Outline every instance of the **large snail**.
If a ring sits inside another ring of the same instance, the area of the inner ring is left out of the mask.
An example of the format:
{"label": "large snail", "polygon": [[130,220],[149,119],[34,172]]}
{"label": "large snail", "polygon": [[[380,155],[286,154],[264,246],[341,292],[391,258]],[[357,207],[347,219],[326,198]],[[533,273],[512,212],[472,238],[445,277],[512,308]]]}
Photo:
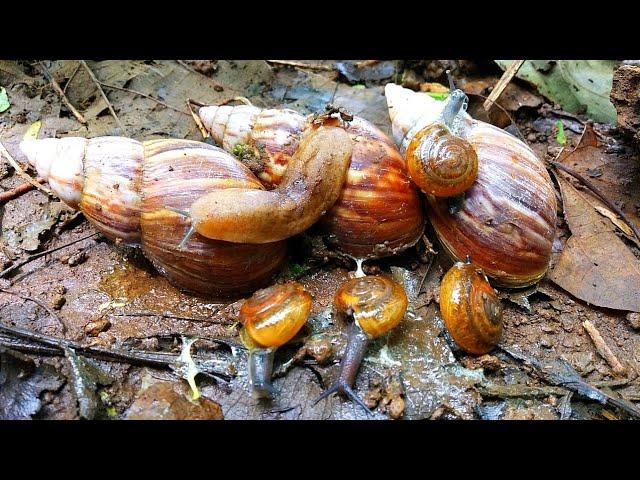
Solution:
{"label": "large snail", "polygon": [[[418,93],[394,84],[388,84],[385,89],[394,138],[410,161],[416,158],[423,159],[446,150],[447,159],[439,165],[443,169],[451,168],[452,173],[433,175],[428,180],[437,182],[440,175],[445,190],[450,187],[452,177],[460,177],[464,197],[457,208],[453,208],[449,194],[457,195],[458,191],[441,193],[426,187],[429,217],[441,242],[454,259],[460,261],[470,256],[477,265],[500,285],[511,287],[521,287],[535,283],[543,277],[549,265],[556,221],[556,205],[555,192],[550,178],[543,164],[529,147],[517,138],[494,126],[471,118],[465,111],[465,95],[459,90],[453,90],[446,102],[438,101],[423,93]],[[448,151],[437,145],[446,142],[459,145]],[[468,189],[465,180],[472,178],[477,161],[477,176]],[[469,167],[464,167],[463,158],[469,159]]]}
{"label": "large snail", "polygon": [[466,262],[456,262],[453,266],[442,278],[440,290],[440,309],[444,323],[451,337],[460,348],[469,353],[476,354],[485,354],[492,350],[497,344],[500,339],[502,331],[502,309],[499,298],[481,270],[468,259]]}
{"label": "large snail", "polygon": [[165,139],[142,142],[121,137],[43,139],[22,141],[21,148],[40,176],[48,180],[53,191],[67,204],[80,210],[107,238],[130,245],[141,246],[146,257],[175,284],[190,291],[217,296],[236,296],[266,284],[282,263],[287,252],[284,239],[302,232],[316,221],[338,198],[346,176],[352,151],[352,141],[342,128],[322,126],[302,138],[279,187],[268,192],[249,169],[224,150],[199,142],[185,140]]}
{"label": "large snail", "polygon": [[249,360],[249,376],[253,393],[256,398],[271,398],[274,392],[271,379],[275,350],[290,341],[306,323],[311,309],[312,297],[301,285],[295,282],[275,285],[256,292],[247,300],[243,304],[240,310],[239,319],[243,326],[241,333],[241,338],[250,351]]}
{"label": "large snail", "polygon": [[405,316],[408,304],[408,300],[403,287],[388,277],[379,275],[357,276],[344,283],[336,293],[334,299],[335,310],[340,316],[353,319],[349,329],[347,345],[341,361],[340,373],[338,379],[318,397],[317,402],[334,393],[339,393],[345,395],[368,411],[369,409],[353,390],[353,386],[364,355],[371,340],[387,333],[397,326]]}
{"label": "large snail", "polygon": [[239,156],[269,189],[279,185],[286,174],[292,155],[297,149],[301,136],[317,127],[318,122],[340,124],[347,118],[345,128],[355,143],[346,182],[338,200],[320,222],[334,245],[347,254],[361,258],[381,257],[397,253],[415,244],[424,232],[424,217],[418,191],[409,179],[404,161],[392,141],[379,129],[364,119],[341,114],[341,118],[323,119],[313,115],[306,117],[290,109],[263,109],[249,105],[202,106],[198,111],[203,124],[211,133],[214,140],[226,150]]}

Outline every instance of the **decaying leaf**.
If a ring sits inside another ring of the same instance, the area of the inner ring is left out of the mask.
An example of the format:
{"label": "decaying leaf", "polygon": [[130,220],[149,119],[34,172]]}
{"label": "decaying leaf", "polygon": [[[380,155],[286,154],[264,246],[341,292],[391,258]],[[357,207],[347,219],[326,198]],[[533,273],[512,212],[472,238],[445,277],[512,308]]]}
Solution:
{"label": "decaying leaf", "polygon": [[615,225],[625,234],[630,237],[634,236],[633,230],[622,220],[614,213],[610,210],[606,208],[599,205],[597,205],[593,208],[599,213],[610,220]]}
{"label": "decaying leaf", "polygon": [[65,348],[65,355],[69,361],[71,367],[72,379],[72,385],[76,395],[78,403],[80,416],[85,419],[91,419],[95,418],[99,405],[99,398],[97,392],[98,385],[109,385],[114,381],[111,377],[92,361],[76,354],[74,350],[70,348]]}
{"label": "decaying leaf", "polygon": [[615,233],[612,226],[606,223],[592,207],[581,192],[577,191],[568,181],[558,177],[561,189],[566,220],[572,233],[556,265],[549,275],[550,279],[573,295],[591,304],[603,307],[640,312],[640,262]]}
{"label": "decaying leaf", "polygon": [[[616,111],[609,98],[612,86],[613,70],[616,62],[609,60],[543,60],[539,61],[526,61],[515,76],[535,85],[541,94],[560,105],[567,111],[578,114],[582,110],[586,109],[586,115],[596,121],[616,124]],[[497,64],[504,69],[511,64],[513,60],[496,60]]]}
{"label": "decaying leaf", "polygon": [[38,120],[38,121],[32,123],[28,128],[23,136],[23,140],[27,140],[36,139],[38,138],[38,134],[40,130],[42,125],[42,121]]}
{"label": "decaying leaf", "polygon": [[29,419],[40,410],[42,404],[40,396],[44,391],[58,391],[64,383],[64,379],[60,376],[50,367],[46,365],[36,366],[30,358],[20,353],[0,348],[0,420],[8,420]]}
{"label": "decaying leaf", "polygon": [[72,211],[64,203],[57,201],[47,204],[45,208],[39,209],[39,216],[35,218],[33,217],[27,217],[24,223],[9,228],[5,228],[2,233],[5,240],[8,245],[13,248],[20,248],[27,251],[34,251],[39,248],[42,240],[42,236],[54,226],[62,215]]}

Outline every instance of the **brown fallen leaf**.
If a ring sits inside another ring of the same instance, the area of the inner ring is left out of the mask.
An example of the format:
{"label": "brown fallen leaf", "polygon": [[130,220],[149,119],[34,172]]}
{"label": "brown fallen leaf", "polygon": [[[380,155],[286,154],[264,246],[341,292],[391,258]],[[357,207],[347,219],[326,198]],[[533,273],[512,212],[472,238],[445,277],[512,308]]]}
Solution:
{"label": "brown fallen leaf", "polygon": [[594,208],[600,214],[607,218],[626,235],[629,237],[634,238],[634,234],[632,229],[614,213],[610,210],[604,207],[599,205],[595,205]]}
{"label": "brown fallen leaf", "polygon": [[573,295],[591,304],[602,307],[640,312],[640,262],[614,232],[613,226],[603,220],[581,193],[567,181],[558,176],[558,181],[561,188],[565,218],[572,233],[559,259],[548,278]]}

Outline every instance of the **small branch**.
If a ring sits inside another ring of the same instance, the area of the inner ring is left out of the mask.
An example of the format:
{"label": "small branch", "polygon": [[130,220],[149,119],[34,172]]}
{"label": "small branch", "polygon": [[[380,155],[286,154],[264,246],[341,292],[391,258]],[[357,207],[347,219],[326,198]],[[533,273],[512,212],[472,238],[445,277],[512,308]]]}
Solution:
{"label": "small branch", "polygon": [[0,274],[0,278],[2,278],[8,274],[35,260],[44,256],[62,249],[93,237],[99,235],[99,232],[96,232],[60,246],[32,255],[23,261],[13,265],[4,270]]}
{"label": "small branch", "polygon": [[[168,368],[175,367],[179,355],[166,352],[148,352],[134,349],[124,350],[94,346],[86,346],[77,342],[47,335],[30,330],[0,323],[0,331],[8,335],[28,340],[37,344],[57,349],[57,354],[63,356],[65,348],[71,348],[78,353],[86,356],[110,361],[125,362],[134,364]],[[231,379],[230,375],[214,370],[207,364],[207,360],[197,355],[192,355],[198,367],[203,373],[217,377],[227,381]],[[35,348],[31,345],[24,348]],[[15,345],[14,348],[21,349]]]}
{"label": "small branch", "polygon": [[102,97],[107,104],[109,110],[112,116],[123,133],[126,133],[126,130],[115,112],[111,103],[108,99],[101,86],[101,82],[97,79],[94,73],[86,63],[84,60],[80,60],[80,63],[88,73],[98,89]]}
{"label": "small branch", "polygon": [[632,222],[626,214],[603,194],[592,182],[569,167],[559,162],[551,161],[550,164],[554,167],[574,177],[582,183],[605,203],[606,206],[617,214],[633,231],[638,241],[640,241],[640,231],[633,221]]}
{"label": "small branch", "polygon": [[35,187],[48,195],[52,195],[52,192],[47,188],[27,174],[6,149],[0,141],[0,153],[2,153],[10,164],[15,170],[17,174]]}
{"label": "small branch", "polygon": [[43,70],[44,76],[48,79],[51,84],[53,88],[60,97],[62,101],[81,124],[86,125],[87,121],[84,117],[71,103],[63,90],[55,79],[50,73],[46,67],[43,62],[39,62],[39,63]]}
{"label": "small branch", "polygon": [[99,82],[101,86],[105,87],[109,89],[121,91],[130,93],[136,95],[138,95],[153,101],[169,109],[173,110],[177,112],[186,115],[190,114],[178,108],[172,106],[162,101],[142,92],[136,90],[120,87],[102,82]]}
{"label": "small branch", "polygon": [[303,69],[317,70],[330,71],[335,71],[334,67],[330,67],[325,65],[313,65],[300,62],[285,60],[266,60],[267,63],[295,67]]}
{"label": "small branch", "polygon": [[485,111],[489,111],[493,105],[497,100],[503,92],[504,90],[521,67],[526,60],[514,60],[508,68],[507,68],[498,82],[483,105]]}
{"label": "small branch", "polygon": [[[108,315],[119,317],[159,317],[168,319],[172,319],[186,321],[205,323],[209,324],[230,325],[233,323],[216,320],[213,320],[205,318],[189,317],[170,314],[157,313],[153,312],[134,312],[130,313],[112,313]],[[211,314],[217,313],[219,311],[217,310]]]}
{"label": "small branch", "polygon": [[606,343],[595,326],[588,320],[585,320],[582,324],[592,340],[598,352],[607,362],[611,367],[615,375],[625,375],[626,370]]}
{"label": "small branch", "polygon": [[520,384],[510,384],[502,385],[490,383],[478,385],[478,390],[483,397],[488,398],[543,398],[552,395],[562,396],[567,394],[569,391],[561,387],[545,386],[537,387]]}
{"label": "small branch", "polygon": [[58,315],[49,307],[45,304],[34,298],[27,296],[22,295],[7,289],[0,288],[0,292],[15,296],[22,299],[31,301],[35,303],[45,310],[61,325],[63,333],[66,333],[67,329],[66,325]]}
{"label": "small branch", "polygon": [[79,62],[71,75],[65,84],[64,89],[63,87],[63,91],[66,95],[66,92],[73,79],[74,79],[81,66],[81,65]]}
{"label": "small branch", "polygon": [[[26,182],[22,184],[15,187],[14,188],[0,193],[0,205],[17,198],[26,193],[36,188],[31,182]],[[36,182],[44,182],[45,180],[39,177],[36,180]]]}
{"label": "small branch", "polygon": [[194,121],[196,124],[203,138],[204,139],[209,138],[210,134],[203,124],[201,120],[198,115],[194,111],[192,105],[198,105],[190,99],[187,99],[186,104]]}

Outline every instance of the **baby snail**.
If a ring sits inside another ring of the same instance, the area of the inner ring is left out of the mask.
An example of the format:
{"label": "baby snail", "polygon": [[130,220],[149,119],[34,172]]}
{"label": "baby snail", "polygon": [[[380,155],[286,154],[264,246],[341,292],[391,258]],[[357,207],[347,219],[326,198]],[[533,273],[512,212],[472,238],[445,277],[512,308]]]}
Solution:
{"label": "baby snail", "polygon": [[312,297],[301,285],[295,282],[290,283],[274,285],[257,291],[242,305],[239,315],[239,320],[243,326],[240,334],[243,342],[249,350],[249,376],[254,398],[272,398],[274,391],[271,381],[275,350],[290,341],[306,323],[311,309]]}
{"label": "baby snail", "polygon": [[443,277],[440,289],[440,310],[446,327],[451,337],[460,348],[468,353],[480,355],[490,352],[499,342],[502,332],[502,307],[495,291],[491,286],[483,272],[467,258],[467,262],[457,262]]}
{"label": "baby snail", "polygon": [[424,193],[433,195],[437,197],[451,197],[461,194],[475,182],[478,172],[478,157],[474,148],[468,141],[461,137],[456,135],[457,119],[460,112],[465,111],[468,103],[468,98],[462,90],[456,89],[449,71],[447,71],[450,85],[450,94],[437,120],[424,126],[418,121],[407,135],[410,140],[406,148],[406,157],[408,170],[412,179]]}
{"label": "baby snail", "polygon": [[[446,101],[438,101],[423,92],[416,92],[394,84],[387,84],[385,90],[394,138],[403,153],[411,153],[409,161],[430,150],[422,144],[428,139],[435,145],[446,140],[462,139],[473,148],[456,147],[450,151],[477,158],[477,176],[474,181],[462,182],[465,194],[452,197],[441,197],[425,188],[429,219],[443,247],[455,261],[463,261],[469,254],[476,265],[499,285],[514,288],[524,287],[536,283],[545,275],[550,262],[556,226],[556,192],[544,164],[524,142],[496,126],[473,119],[465,110],[464,93],[454,89]],[[452,153],[446,153],[444,166],[458,165]],[[439,136],[442,128],[437,125],[444,126],[454,135]],[[468,170],[473,174],[474,167]]]}
{"label": "baby snail", "polygon": [[357,374],[369,343],[374,339],[390,331],[398,325],[404,317],[408,306],[408,300],[403,287],[386,276],[372,275],[356,277],[344,283],[336,293],[334,299],[334,305],[337,313],[345,317],[351,317],[354,321],[349,325],[348,339],[341,363],[339,376],[332,386],[323,392],[314,403],[316,403],[334,393],[339,393],[345,395],[370,413],[369,409],[361,398],[357,396],[353,389]]}

